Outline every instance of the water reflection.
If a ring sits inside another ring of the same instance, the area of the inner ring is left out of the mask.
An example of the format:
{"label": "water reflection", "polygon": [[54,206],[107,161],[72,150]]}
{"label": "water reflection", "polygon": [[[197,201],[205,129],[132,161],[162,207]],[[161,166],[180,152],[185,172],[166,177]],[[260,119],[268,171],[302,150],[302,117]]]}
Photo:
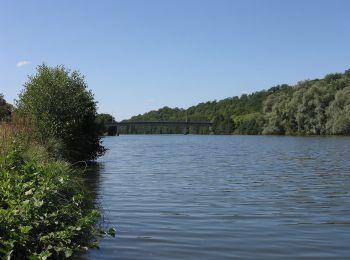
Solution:
{"label": "water reflection", "polygon": [[101,173],[103,173],[104,169],[104,163],[100,162],[99,162],[89,165],[89,166],[84,174],[84,182],[87,186],[87,190],[93,195],[96,202],[97,202],[99,191],[101,187]]}

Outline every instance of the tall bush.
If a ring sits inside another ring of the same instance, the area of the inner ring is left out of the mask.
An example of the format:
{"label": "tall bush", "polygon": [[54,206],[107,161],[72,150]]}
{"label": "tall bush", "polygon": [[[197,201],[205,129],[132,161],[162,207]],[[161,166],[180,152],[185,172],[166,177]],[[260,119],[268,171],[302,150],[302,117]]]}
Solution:
{"label": "tall bush", "polygon": [[84,160],[93,160],[104,153],[105,150],[101,143],[99,136],[99,128],[95,121],[97,113],[96,103],[92,93],[88,90],[83,76],[78,71],[71,71],[62,66],[50,67],[44,64],[37,67],[37,75],[30,76],[28,82],[24,84],[24,89],[20,95],[17,104],[19,111],[31,117],[35,136],[39,142],[52,145],[58,150],[62,158],[72,162]]}

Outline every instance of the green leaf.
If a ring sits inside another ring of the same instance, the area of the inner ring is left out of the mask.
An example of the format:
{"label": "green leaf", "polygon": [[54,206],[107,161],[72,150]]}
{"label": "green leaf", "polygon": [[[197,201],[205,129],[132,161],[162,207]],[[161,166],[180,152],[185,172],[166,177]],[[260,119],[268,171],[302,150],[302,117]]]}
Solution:
{"label": "green leaf", "polygon": [[109,228],[109,230],[107,232],[108,235],[115,237],[116,233],[116,229],[112,228]]}
{"label": "green leaf", "polygon": [[72,256],[73,252],[73,250],[71,249],[66,249],[64,253],[65,253],[65,257],[68,258]]}
{"label": "green leaf", "polygon": [[25,192],[25,194],[26,196],[31,195],[33,194],[34,188],[31,189]]}
{"label": "green leaf", "polygon": [[32,228],[32,226],[21,226],[20,229],[21,233],[28,233]]}
{"label": "green leaf", "polygon": [[39,258],[41,260],[45,260],[51,256],[51,253],[48,251],[44,251],[40,253]]}
{"label": "green leaf", "polygon": [[43,204],[44,203],[43,200],[35,200],[34,205],[36,207],[41,207]]}

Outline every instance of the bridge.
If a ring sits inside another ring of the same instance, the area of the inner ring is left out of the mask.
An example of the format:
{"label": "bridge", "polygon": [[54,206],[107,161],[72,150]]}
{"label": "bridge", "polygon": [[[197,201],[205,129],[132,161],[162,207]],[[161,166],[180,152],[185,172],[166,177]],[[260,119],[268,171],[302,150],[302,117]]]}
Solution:
{"label": "bridge", "polygon": [[189,133],[189,127],[192,126],[207,126],[209,127],[213,125],[213,123],[205,121],[124,121],[120,122],[108,122],[106,123],[106,127],[116,127],[117,133],[118,136],[120,132],[120,127],[125,126],[172,126],[183,127],[184,131],[183,132],[185,135]]}

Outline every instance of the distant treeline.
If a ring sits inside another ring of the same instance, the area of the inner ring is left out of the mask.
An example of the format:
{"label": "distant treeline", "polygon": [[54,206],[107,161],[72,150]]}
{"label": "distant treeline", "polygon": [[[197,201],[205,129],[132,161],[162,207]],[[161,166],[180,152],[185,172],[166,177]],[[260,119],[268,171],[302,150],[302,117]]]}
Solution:
{"label": "distant treeline", "polygon": [[[350,69],[342,73],[329,74],[322,79],[306,80],[300,82],[294,86],[284,84],[250,94],[232,97],[217,101],[213,101],[199,104],[186,109],[172,108],[166,107],[140,115],[132,117],[129,121],[209,121],[213,123],[213,127],[190,127],[190,133],[197,134],[251,134],[256,135],[261,134],[292,135],[345,135],[350,134]],[[138,126],[121,129],[122,133],[146,134],[153,133],[182,133],[183,129],[174,127]]]}

